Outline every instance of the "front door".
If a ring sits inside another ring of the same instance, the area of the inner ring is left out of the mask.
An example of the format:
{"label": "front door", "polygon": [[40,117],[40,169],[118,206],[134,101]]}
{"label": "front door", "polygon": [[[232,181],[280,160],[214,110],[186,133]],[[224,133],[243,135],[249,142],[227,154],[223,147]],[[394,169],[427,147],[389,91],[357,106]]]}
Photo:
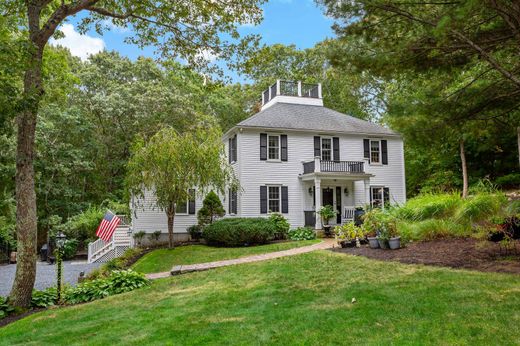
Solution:
{"label": "front door", "polygon": [[333,189],[331,188],[324,188],[322,191],[322,206],[326,206],[329,205],[333,207],[334,206],[334,202]]}

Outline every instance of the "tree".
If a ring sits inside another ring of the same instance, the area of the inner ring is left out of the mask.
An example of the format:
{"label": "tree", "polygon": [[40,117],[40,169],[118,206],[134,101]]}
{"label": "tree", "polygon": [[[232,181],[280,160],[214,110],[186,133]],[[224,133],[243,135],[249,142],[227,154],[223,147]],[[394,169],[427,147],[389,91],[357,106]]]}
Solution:
{"label": "tree", "polygon": [[80,31],[85,32],[92,24],[100,34],[109,27],[103,22],[110,19],[114,25],[132,25],[133,34],[127,41],[140,45],[157,45],[163,56],[184,58],[188,63],[201,66],[207,61],[206,53],[214,54],[224,59],[228,59],[247,46],[247,39],[237,43],[223,42],[220,33],[227,33],[234,39],[240,37],[235,27],[242,23],[257,23],[261,15],[257,0],[241,0],[229,2],[188,2],[120,0],[113,1],[91,0],[64,1],[50,0],[7,0],[0,4],[0,15],[17,19],[17,27],[27,27],[26,36],[28,49],[23,84],[23,92],[17,117],[16,185],[18,253],[18,264],[14,283],[10,296],[10,301],[14,306],[29,307],[36,269],[36,236],[37,232],[36,199],[34,176],[35,136],[37,116],[44,89],[42,82],[42,64],[45,47],[63,22],[81,12],[88,12],[79,25]]}
{"label": "tree", "polygon": [[215,121],[209,118],[202,118],[187,131],[181,133],[170,127],[159,130],[146,144],[141,141],[137,143],[128,165],[128,185],[134,201],[138,207],[140,203],[146,203],[145,198],[147,191],[153,192],[156,198],[155,206],[166,212],[169,237],[169,247],[173,248],[173,229],[177,205],[192,198],[190,190],[195,188],[200,195],[210,188],[222,193],[226,187],[233,186],[237,184],[233,171],[225,158],[224,151],[224,146],[221,140],[221,131]]}
{"label": "tree", "polygon": [[198,217],[198,222],[200,226],[204,226],[212,223],[216,218],[221,217],[225,215],[225,211],[222,204],[220,199],[214,191],[210,191],[206,196],[203,201],[203,206],[199,210],[197,215]]}

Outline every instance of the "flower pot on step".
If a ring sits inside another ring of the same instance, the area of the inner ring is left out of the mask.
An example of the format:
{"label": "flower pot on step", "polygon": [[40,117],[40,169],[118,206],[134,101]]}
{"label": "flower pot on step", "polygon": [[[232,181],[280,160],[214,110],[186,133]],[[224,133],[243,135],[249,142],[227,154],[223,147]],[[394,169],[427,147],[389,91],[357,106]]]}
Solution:
{"label": "flower pot on step", "polygon": [[367,237],[369,245],[370,248],[374,249],[379,248],[379,242],[377,237]]}
{"label": "flower pot on step", "polygon": [[399,249],[400,247],[400,237],[392,237],[394,238],[390,238],[388,242],[390,249]]}
{"label": "flower pot on step", "polygon": [[379,247],[382,249],[387,249],[389,248],[388,241],[389,240],[385,239],[378,238]]}

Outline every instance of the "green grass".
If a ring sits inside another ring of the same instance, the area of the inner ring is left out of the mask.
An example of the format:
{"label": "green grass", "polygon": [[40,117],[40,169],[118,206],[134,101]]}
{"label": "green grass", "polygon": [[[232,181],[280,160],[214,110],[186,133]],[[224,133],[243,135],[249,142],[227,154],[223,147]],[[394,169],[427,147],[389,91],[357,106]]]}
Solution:
{"label": "green grass", "polygon": [[321,240],[310,240],[306,241],[296,241],[286,242],[257,246],[232,248],[214,247],[199,245],[180,246],[173,249],[161,249],[155,250],[147,254],[137,261],[132,267],[134,270],[145,273],[163,272],[171,270],[173,266],[200,263],[237,258],[246,256],[278,251],[287,250],[293,248],[310,245],[318,242]]}
{"label": "green grass", "polygon": [[206,345],[259,345],[268,344],[291,345],[367,344],[372,345],[394,344],[421,345],[427,344],[448,345],[514,345],[520,340],[520,276],[494,273],[485,273],[376,261],[365,258],[319,251],[301,255],[183,275],[156,281],[150,287],[87,304],[37,313],[0,329],[0,344],[11,345],[51,344],[55,345],[118,344],[141,345],[145,344]]}

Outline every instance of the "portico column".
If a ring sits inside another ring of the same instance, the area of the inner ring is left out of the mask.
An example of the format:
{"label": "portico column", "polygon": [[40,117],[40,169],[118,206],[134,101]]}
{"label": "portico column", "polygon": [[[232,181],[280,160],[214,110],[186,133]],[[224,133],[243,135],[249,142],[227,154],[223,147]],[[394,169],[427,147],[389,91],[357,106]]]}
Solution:
{"label": "portico column", "polygon": [[319,178],[315,178],[314,182],[315,186],[315,221],[315,229],[317,230],[321,230],[322,228],[321,217],[319,213],[318,213],[321,208],[322,201],[321,186],[321,179]]}
{"label": "portico column", "polygon": [[365,179],[364,181],[365,193],[365,205],[370,205],[370,181],[369,179]]}

